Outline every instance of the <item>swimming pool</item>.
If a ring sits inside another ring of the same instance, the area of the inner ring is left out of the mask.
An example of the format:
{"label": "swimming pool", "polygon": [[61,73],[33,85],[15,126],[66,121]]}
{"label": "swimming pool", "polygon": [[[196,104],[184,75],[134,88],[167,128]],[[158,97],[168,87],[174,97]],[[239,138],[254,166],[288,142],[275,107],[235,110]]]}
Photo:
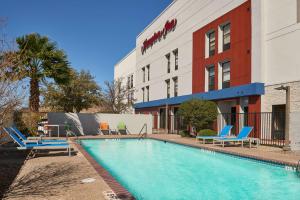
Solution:
{"label": "swimming pool", "polygon": [[94,139],[90,140],[81,140],[83,148],[117,180],[130,192],[138,199],[152,200],[186,199],[279,199],[299,199],[300,195],[300,179],[294,171],[287,171],[284,167],[277,165],[273,165],[233,156],[227,155],[171,143],[149,139],[140,140],[134,139]]}

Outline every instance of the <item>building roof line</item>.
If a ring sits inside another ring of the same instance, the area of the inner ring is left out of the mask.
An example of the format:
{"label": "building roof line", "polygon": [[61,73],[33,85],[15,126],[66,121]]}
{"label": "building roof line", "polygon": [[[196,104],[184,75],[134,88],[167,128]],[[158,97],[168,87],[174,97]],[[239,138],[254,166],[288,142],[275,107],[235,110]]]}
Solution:
{"label": "building roof line", "polygon": [[130,52],[125,55],[127,56],[125,56],[114,65],[115,68],[118,64],[119,64],[124,60],[136,50],[136,46],[135,48],[133,48]]}
{"label": "building roof line", "polygon": [[148,24],[136,37],[137,38],[142,34],[153,24],[157,21],[159,17],[161,17],[174,3],[178,0],[173,0],[159,15],[151,21],[152,22]]}

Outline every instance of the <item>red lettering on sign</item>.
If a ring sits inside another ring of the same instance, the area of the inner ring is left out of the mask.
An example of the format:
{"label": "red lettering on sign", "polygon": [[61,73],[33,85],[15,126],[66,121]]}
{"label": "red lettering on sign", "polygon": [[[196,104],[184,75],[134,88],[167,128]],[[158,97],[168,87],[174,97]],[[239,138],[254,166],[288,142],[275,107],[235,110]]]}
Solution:
{"label": "red lettering on sign", "polygon": [[154,33],[149,39],[147,39],[144,41],[142,46],[141,49],[142,54],[144,54],[146,50],[150,47],[152,47],[155,43],[159,41],[163,38],[165,39],[167,34],[172,31],[174,31],[177,23],[177,19],[174,19],[170,21],[168,20],[165,24],[163,29]]}

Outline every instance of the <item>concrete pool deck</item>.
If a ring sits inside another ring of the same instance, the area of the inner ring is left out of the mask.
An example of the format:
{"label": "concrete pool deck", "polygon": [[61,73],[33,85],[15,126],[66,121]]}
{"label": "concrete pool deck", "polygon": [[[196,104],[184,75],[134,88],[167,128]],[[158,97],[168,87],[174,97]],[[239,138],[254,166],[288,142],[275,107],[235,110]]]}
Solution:
{"label": "concrete pool deck", "polygon": [[184,138],[178,135],[170,134],[152,134],[149,138],[164,140],[177,143],[209,150],[214,151],[226,153],[239,156],[256,159],[259,160],[263,160],[279,164],[294,166],[297,166],[297,164],[300,159],[300,152],[284,152],[281,148],[261,145],[256,148],[254,144],[251,149],[247,146],[241,147],[241,145],[227,146],[223,147],[220,145],[207,144],[203,144],[194,138]]}
{"label": "concrete pool deck", "polygon": [[[76,152],[76,155],[69,157],[66,152],[57,151],[46,154],[40,154],[34,158],[26,160],[10,188],[10,190],[6,192],[3,199],[16,200],[22,199],[23,200],[38,200],[42,199],[53,200],[86,200],[90,199],[92,200],[96,199],[103,200],[105,199],[103,192],[107,191],[111,191],[111,189],[98,173],[93,168],[82,154],[81,152]],[[82,183],[81,181],[88,178],[92,178],[96,181],[89,183]],[[75,151],[77,151],[75,146]],[[72,147],[74,147],[73,143]]]}
{"label": "concrete pool deck", "polygon": [[[116,188],[113,188],[103,173],[99,173],[99,165],[88,158],[88,156],[75,144],[71,144],[78,154],[69,158],[65,152],[58,152],[42,155],[32,159],[25,161],[19,173],[11,186],[11,190],[7,192],[5,199],[55,199],[68,200],[66,199],[82,200],[107,199],[103,193],[109,191],[115,191],[117,194]],[[241,146],[229,147],[214,146],[211,144],[202,144],[193,138],[183,138],[179,135],[165,134],[152,134],[147,137],[162,140],[214,151],[221,151],[226,153],[279,163],[295,166],[300,158],[300,152],[291,152],[285,153],[279,148],[263,146],[257,148],[239,147]],[[137,138],[138,135],[108,135],[104,136],[83,136],[79,139],[130,138]],[[82,183],[81,180],[94,177],[95,181],[91,183]],[[72,137],[72,140],[77,139]]]}

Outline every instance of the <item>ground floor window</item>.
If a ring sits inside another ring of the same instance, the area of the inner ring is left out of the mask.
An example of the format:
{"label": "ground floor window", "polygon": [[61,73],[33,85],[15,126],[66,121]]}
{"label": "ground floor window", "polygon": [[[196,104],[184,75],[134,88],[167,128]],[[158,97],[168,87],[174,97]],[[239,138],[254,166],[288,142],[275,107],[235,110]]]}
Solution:
{"label": "ground floor window", "polygon": [[161,126],[158,126],[162,129],[165,129],[166,127],[166,109],[165,108],[161,108],[159,114],[159,125]]}
{"label": "ground floor window", "polygon": [[285,130],[285,118],[286,106],[285,104],[283,105],[273,105],[272,108],[272,139],[275,139],[284,140]]}

